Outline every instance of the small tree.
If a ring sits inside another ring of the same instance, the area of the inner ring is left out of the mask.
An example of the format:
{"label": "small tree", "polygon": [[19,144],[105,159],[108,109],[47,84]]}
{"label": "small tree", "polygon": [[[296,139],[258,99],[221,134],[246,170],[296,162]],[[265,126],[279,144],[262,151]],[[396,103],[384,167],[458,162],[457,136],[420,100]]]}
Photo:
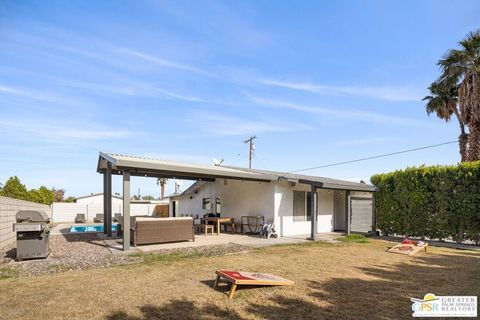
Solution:
{"label": "small tree", "polygon": [[65,190],[66,189],[57,189],[53,188],[52,191],[53,189],[55,200],[55,202],[64,202]]}
{"label": "small tree", "polygon": [[75,197],[70,196],[68,197],[64,200],[64,202],[69,203],[74,203],[76,199]]}
{"label": "small tree", "polygon": [[161,186],[160,187],[160,200],[164,200],[164,195],[165,187],[168,181],[168,179],[166,178],[158,178],[157,181],[157,185]]}
{"label": "small tree", "polygon": [[24,184],[21,183],[20,179],[16,176],[12,177],[10,177],[6,182],[2,189],[0,191],[0,195],[2,196],[23,200],[28,200],[28,192]]}
{"label": "small tree", "polygon": [[53,190],[51,190],[44,186],[42,186],[38,189],[31,189],[28,193],[28,200],[34,202],[50,205],[51,204],[55,201],[55,194]]}

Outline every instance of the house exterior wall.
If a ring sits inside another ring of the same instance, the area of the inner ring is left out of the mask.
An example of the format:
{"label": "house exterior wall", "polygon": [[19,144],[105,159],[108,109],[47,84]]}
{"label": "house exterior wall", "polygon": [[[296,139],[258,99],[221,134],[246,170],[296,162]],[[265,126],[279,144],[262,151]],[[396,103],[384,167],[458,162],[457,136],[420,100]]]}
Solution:
{"label": "house exterior wall", "polygon": [[285,236],[299,234],[302,232],[304,225],[304,221],[293,221],[293,187],[291,183],[285,182],[277,182],[274,186],[274,202],[275,224],[275,229],[280,236]]}
{"label": "house exterior wall", "polygon": [[[289,187],[284,184],[277,183],[275,193],[276,207],[280,208],[276,225],[277,230],[281,236],[306,235],[311,233],[311,221],[306,220],[302,221],[295,221],[293,215],[293,191],[310,191],[310,185],[298,184],[292,187],[291,184]],[[317,189],[317,206],[318,210],[317,221],[317,232],[329,232],[333,231],[334,203],[334,191],[323,189]]]}
{"label": "house exterior wall", "polygon": [[[255,182],[249,181],[217,179],[214,183],[207,183],[198,187],[197,192],[176,197],[170,201],[176,201],[179,215],[203,215],[212,212],[216,197],[221,198],[221,212],[224,216],[233,217],[239,224],[241,216],[256,215],[265,216],[265,221],[274,220],[275,228],[280,236],[308,235],[311,231],[311,222],[307,220],[301,221],[294,220],[293,211],[293,191],[310,191],[310,186],[303,184],[293,184],[289,182]],[[335,190],[317,189],[317,206],[318,210],[317,221],[317,232],[330,232],[334,231],[335,203]],[[354,196],[373,197],[371,192],[353,192],[349,193]],[[202,209],[202,198],[210,198],[211,208]],[[173,206],[170,204],[170,216],[173,216]]]}
{"label": "house exterior wall", "polygon": [[202,209],[202,198],[208,198],[212,199],[214,193],[215,192],[211,190],[217,186],[213,184],[208,183],[203,186],[198,188],[198,192],[184,195],[178,196],[173,199],[170,199],[170,203],[169,216],[172,217],[174,216],[173,211],[174,207],[171,202],[176,201],[176,208],[178,216],[187,215],[197,215],[202,216],[207,213],[212,212],[213,209],[209,208],[205,209]]}
{"label": "house exterior wall", "polygon": [[373,193],[371,192],[355,191],[351,191],[350,194],[350,196],[361,197],[371,198],[373,197]]}
{"label": "house exterior wall", "polygon": [[[257,182],[234,180],[228,180],[218,179],[215,182],[206,184],[198,188],[198,192],[175,197],[171,201],[176,201],[178,207],[177,211],[179,215],[197,215],[202,216],[205,214],[213,212],[215,203],[215,198],[219,197],[221,201],[221,213],[226,216],[235,218],[240,223],[241,216],[254,215],[261,215],[265,217],[266,221],[273,218],[274,214],[273,201],[273,183]],[[210,208],[202,209],[202,198],[210,198]],[[170,216],[173,216],[173,205],[170,205]]]}

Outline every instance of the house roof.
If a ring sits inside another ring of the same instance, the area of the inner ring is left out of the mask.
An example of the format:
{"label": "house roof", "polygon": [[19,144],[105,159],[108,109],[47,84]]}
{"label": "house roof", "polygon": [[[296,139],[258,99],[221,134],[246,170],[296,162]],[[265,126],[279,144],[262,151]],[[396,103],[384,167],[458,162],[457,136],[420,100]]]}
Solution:
{"label": "house roof", "polygon": [[[371,185],[363,183],[349,181],[318,176],[306,175],[297,174],[288,172],[281,172],[265,170],[254,169],[244,168],[237,168],[239,169],[250,172],[263,173],[269,175],[278,176],[277,180],[285,180],[289,181],[310,184],[320,183],[322,188],[331,189],[341,189],[363,191],[375,191],[375,187]],[[229,166],[229,168],[236,168],[236,167]]]}
{"label": "house roof", "polygon": [[271,182],[274,181],[287,181],[314,185],[320,188],[365,191],[375,191],[374,187],[370,185],[342,180],[316,176],[304,175],[286,172],[271,171],[229,166],[203,165],[194,164],[140,157],[100,152],[97,170],[97,172],[102,173],[106,171],[108,162],[111,164],[112,174],[122,174],[123,170],[128,170],[131,175],[138,176],[161,177],[183,179],[209,181],[214,181],[219,178]]}
{"label": "house roof", "polygon": [[[76,199],[76,200],[88,198],[97,196],[102,195],[104,194],[102,193],[97,193],[93,194],[92,192],[92,194],[84,196],[74,198]],[[120,197],[115,195],[112,195],[113,198],[124,199]]]}

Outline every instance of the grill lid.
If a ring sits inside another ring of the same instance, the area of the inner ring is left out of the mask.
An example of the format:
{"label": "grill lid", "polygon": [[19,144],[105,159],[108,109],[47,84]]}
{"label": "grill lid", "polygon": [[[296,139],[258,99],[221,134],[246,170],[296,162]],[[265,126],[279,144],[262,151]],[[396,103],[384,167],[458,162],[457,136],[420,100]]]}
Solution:
{"label": "grill lid", "polygon": [[46,213],[42,211],[26,210],[20,210],[22,211],[18,211],[16,215],[16,219],[17,223],[28,222],[37,222],[50,223],[50,219]]}

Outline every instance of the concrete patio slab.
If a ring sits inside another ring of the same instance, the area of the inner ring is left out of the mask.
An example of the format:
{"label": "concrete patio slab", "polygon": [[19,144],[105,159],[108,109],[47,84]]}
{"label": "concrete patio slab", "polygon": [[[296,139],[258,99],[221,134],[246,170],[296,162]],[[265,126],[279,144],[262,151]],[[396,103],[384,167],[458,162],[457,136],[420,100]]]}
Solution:
{"label": "concrete patio slab", "polygon": [[[303,235],[291,237],[284,237],[265,239],[255,235],[237,234],[222,233],[219,235],[195,235],[195,241],[188,241],[167,243],[147,245],[141,245],[136,247],[132,247],[132,252],[139,251],[146,252],[164,250],[195,247],[221,245],[232,243],[257,248],[281,244],[286,244],[305,243],[311,241],[306,238],[310,235]],[[113,253],[118,253],[122,252],[122,239],[117,238],[115,239],[106,239],[105,242]],[[319,234],[317,236],[317,241],[338,242],[334,239],[341,237],[342,233],[332,232]]]}
{"label": "concrete patio slab", "polygon": [[[175,242],[149,245],[141,245],[136,247],[132,247],[128,252],[130,253],[139,251],[144,252],[184,248],[207,246],[222,245],[232,243],[256,248],[281,244],[289,244],[309,242],[307,234],[303,235],[265,239],[255,235],[240,234],[220,233],[220,235],[209,235],[197,234],[194,241]],[[112,253],[124,253],[122,243],[122,239],[117,237],[115,233],[113,238],[107,238],[105,234],[101,233],[96,233],[100,239],[104,239],[105,245],[109,248]],[[61,223],[53,227],[51,231],[51,235],[69,234],[70,227],[75,226],[80,226],[83,224],[65,223]],[[319,233],[316,238],[318,241],[337,242],[335,239],[343,235],[343,233],[337,232],[330,232],[328,233]],[[87,225],[93,225],[91,223]]]}

